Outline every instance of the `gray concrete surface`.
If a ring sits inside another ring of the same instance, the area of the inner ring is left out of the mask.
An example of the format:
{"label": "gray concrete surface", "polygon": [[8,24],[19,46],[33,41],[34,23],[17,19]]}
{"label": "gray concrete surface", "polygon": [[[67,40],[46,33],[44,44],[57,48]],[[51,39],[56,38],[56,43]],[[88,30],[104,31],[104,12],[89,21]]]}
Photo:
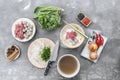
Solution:
{"label": "gray concrete surface", "polygon": [[[73,80],[120,80],[120,0],[0,0],[0,80],[64,80],[59,74],[57,71],[56,66],[56,62],[53,66],[49,73],[46,77],[43,75],[44,71],[44,69],[39,69],[31,65],[31,64],[28,59],[27,55],[27,51],[28,47],[32,41],[38,38],[45,37],[49,38],[55,41],[57,40],[57,36],[59,36],[59,32],[64,25],[62,26],[58,29],[54,31],[47,32],[47,31],[41,29],[37,22],[32,18],[34,9],[36,6],[47,5],[52,5],[60,7],[66,10],[64,12],[63,15],[63,19],[71,23],[76,23],[80,25],[85,31],[88,36],[90,32],[93,29],[101,30],[106,37],[108,37],[108,41],[107,44],[104,49],[98,62],[95,64],[81,57],[80,56],[81,51],[85,44],[85,42],[83,45],[76,49],[72,50],[68,49],[60,48],[59,57],[64,54],[72,54],[76,56],[80,60],[81,64],[81,69],[79,73],[76,77],[73,78]],[[22,17],[26,17],[32,19],[36,25],[37,29],[37,32],[35,36],[31,41],[24,43],[19,42],[14,39],[11,33],[11,27],[13,23],[16,19],[20,18]],[[9,63],[4,54],[4,51],[6,47],[11,44],[15,44],[18,45],[21,49],[21,56],[16,61]],[[80,12],[84,13],[92,19],[93,23],[89,28],[85,28],[75,19],[76,15]]]}

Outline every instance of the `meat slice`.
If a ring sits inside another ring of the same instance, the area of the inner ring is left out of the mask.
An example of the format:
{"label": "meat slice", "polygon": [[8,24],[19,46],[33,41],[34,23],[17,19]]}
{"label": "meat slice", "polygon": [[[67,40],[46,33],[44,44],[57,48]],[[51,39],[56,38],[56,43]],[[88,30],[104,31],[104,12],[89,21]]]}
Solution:
{"label": "meat slice", "polygon": [[23,22],[21,22],[15,25],[15,30],[14,31],[15,37],[19,38],[20,39],[24,39],[25,38],[24,35],[24,31],[23,33],[24,26]]}

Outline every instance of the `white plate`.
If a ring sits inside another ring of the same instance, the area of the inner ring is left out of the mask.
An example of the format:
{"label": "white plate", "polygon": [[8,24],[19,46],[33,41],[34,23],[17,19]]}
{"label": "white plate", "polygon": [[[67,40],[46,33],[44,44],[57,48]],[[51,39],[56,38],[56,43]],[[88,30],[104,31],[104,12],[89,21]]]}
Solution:
{"label": "white plate", "polygon": [[[107,41],[107,37],[103,36],[104,40],[104,44],[100,46],[97,52],[98,56],[99,57],[95,60],[91,60],[89,56],[90,54],[90,52],[88,48],[88,42],[91,41],[91,38],[89,38],[81,54],[81,56],[82,56],[91,61],[95,63],[97,62],[104,47]],[[95,30],[95,32],[96,32],[96,31]]]}
{"label": "white plate", "polygon": [[[34,37],[36,30],[35,23],[34,25],[33,21],[27,18],[20,18],[18,19],[13,23],[12,28],[12,34],[15,39],[21,42],[26,42],[30,40]],[[27,39],[22,39],[22,40],[16,37],[15,36],[14,32],[15,28],[15,25],[20,22],[22,21],[26,21],[30,23],[32,26],[33,24],[33,32],[31,36]]]}
{"label": "white plate", "polygon": [[[46,68],[47,67],[47,64],[49,60],[46,62],[42,60],[41,56],[40,56],[41,48],[43,49],[45,45],[46,47],[50,47],[51,50],[51,53],[55,45],[53,41],[51,41],[50,39],[47,39],[47,38],[39,38],[39,39],[37,39],[30,44],[29,48],[28,48],[28,58],[30,62],[35,66],[39,68]],[[52,54],[52,53],[51,54]]]}
{"label": "white plate", "polygon": [[[61,31],[60,34],[60,39],[63,45],[64,46],[68,48],[72,48],[71,49],[79,47],[83,42],[85,39],[82,35],[81,37],[82,37],[81,41],[78,41],[80,42],[72,46],[68,44],[64,41],[64,34],[65,34],[67,29],[72,29],[72,27],[68,25],[65,25]],[[77,29],[83,33],[85,33],[83,29],[78,25],[73,23],[70,24],[74,26],[77,28],[79,28]],[[73,30],[74,30],[74,29],[73,28]]]}

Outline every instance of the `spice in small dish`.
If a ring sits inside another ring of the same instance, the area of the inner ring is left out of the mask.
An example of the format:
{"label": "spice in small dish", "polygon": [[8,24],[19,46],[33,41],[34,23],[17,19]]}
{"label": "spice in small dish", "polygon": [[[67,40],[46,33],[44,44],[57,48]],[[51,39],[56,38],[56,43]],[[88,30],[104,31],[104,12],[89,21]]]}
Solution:
{"label": "spice in small dish", "polygon": [[89,18],[87,17],[85,17],[82,21],[83,25],[84,24],[87,28],[88,26],[91,22]]}
{"label": "spice in small dish", "polygon": [[5,54],[10,62],[18,58],[20,54],[20,52],[19,48],[15,45],[12,45],[10,46],[6,49]]}
{"label": "spice in small dish", "polygon": [[86,27],[88,27],[91,23],[92,22],[87,16],[82,13],[79,13],[77,17],[80,22]]}
{"label": "spice in small dish", "polygon": [[78,19],[82,20],[85,16],[83,13],[79,13],[78,15]]}

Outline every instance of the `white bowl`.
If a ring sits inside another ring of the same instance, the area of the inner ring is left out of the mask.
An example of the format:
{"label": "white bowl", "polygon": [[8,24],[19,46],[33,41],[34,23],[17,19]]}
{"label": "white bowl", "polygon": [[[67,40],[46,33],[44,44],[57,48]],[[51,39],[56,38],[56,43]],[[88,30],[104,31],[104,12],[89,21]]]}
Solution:
{"label": "white bowl", "polygon": [[[21,42],[26,42],[30,40],[34,37],[36,30],[35,23],[34,25],[33,21],[27,18],[21,18],[17,19],[13,24],[12,27],[12,34],[15,39]],[[33,32],[31,36],[27,39],[20,39],[16,37],[15,36],[14,32],[15,28],[15,25],[20,22],[22,21],[26,21],[30,23],[32,26],[33,24]]]}
{"label": "white bowl", "polygon": [[[77,75],[80,69],[80,63],[78,59],[73,55],[69,54],[64,54],[66,55],[61,56],[58,61],[57,64],[57,69],[61,76],[68,78],[71,78]],[[77,68],[75,72],[71,74],[66,74],[61,71],[59,67],[59,63],[62,58],[66,56],[70,56],[74,58],[77,62]]]}
{"label": "white bowl", "polygon": [[[85,39],[85,37],[81,36],[82,37],[80,41],[76,44],[74,45],[70,45],[67,43],[66,42],[64,39],[64,34],[65,34],[67,29],[72,29],[71,25],[70,27],[69,24],[68,24],[66,25],[62,28],[62,29],[60,33],[60,39],[63,45],[63,47],[70,48],[71,49],[79,47],[84,41]],[[82,29],[83,28],[78,25],[73,23],[69,23],[74,26],[80,31],[85,34],[84,30]],[[74,29],[73,28],[73,30],[74,30]]]}

